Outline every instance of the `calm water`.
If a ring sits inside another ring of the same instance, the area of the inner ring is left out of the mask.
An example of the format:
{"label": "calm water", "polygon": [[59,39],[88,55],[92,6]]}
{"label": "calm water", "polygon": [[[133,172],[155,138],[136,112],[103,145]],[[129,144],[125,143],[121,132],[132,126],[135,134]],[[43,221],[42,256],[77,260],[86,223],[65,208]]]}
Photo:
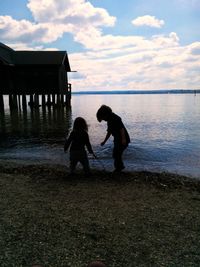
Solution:
{"label": "calm water", "polygon": [[71,128],[75,117],[82,116],[86,119],[89,125],[89,134],[94,150],[101,160],[90,159],[91,167],[100,169],[104,166],[106,170],[113,170],[112,153],[112,138],[103,148],[99,144],[104,139],[106,132],[106,122],[98,123],[96,119],[96,112],[100,105],[105,104],[111,106],[114,112],[121,116],[131,136],[131,143],[124,155],[125,164],[128,170],[142,170],[155,171],[159,172],[164,171],[187,175],[188,176],[200,178],[200,94],[195,96],[191,94],[172,94],[162,95],[72,95],[72,110],[60,109],[43,110],[42,108],[32,111],[28,108],[27,113],[19,112],[10,113],[7,103],[5,106],[5,114],[0,116],[0,161],[9,160],[20,161],[24,163],[35,163],[68,164],[68,155],[64,154],[63,150],[64,138]]}

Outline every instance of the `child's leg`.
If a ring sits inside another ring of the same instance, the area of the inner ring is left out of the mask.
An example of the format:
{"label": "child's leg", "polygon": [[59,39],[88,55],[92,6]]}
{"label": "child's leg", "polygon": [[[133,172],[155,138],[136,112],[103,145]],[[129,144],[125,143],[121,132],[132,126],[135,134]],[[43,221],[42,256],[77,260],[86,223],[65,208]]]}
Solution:
{"label": "child's leg", "polygon": [[70,173],[73,174],[75,170],[76,166],[78,162],[78,157],[77,152],[73,151],[71,151],[70,154]]}
{"label": "child's leg", "polygon": [[82,158],[81,156],[80,162],[83,166],[84,172],[86,174],[90,174],[90,170],[88,157],[86,151],[84,154],[83,152]]}
{"label": "child's leg", "polygon": [[76,166],[78,162],[77,160],[70,160],[70,173],[73,174],[76,168]]}
{"label": "child's leg", "polygon": [[115,145],[113,151],[114,166],[116,171],[120,171],[124,169],[125,167],[123,163],[122,156],[123,152],[127,146],[121,146]]}

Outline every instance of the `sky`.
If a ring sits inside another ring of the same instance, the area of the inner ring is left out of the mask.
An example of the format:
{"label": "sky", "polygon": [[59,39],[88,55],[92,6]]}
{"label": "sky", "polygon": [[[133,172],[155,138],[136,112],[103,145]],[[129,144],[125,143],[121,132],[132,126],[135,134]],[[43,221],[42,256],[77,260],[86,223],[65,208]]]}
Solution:
{"label": "sky", "polygon": [[16,50],[61,50],[67,51],[71,68],[74,72],[69,74],[69,80],[73,91],[124,90],[147,90],[170,89],[200,89],[200,0],[194,0],[90,0],[0,0],[0,41]]}

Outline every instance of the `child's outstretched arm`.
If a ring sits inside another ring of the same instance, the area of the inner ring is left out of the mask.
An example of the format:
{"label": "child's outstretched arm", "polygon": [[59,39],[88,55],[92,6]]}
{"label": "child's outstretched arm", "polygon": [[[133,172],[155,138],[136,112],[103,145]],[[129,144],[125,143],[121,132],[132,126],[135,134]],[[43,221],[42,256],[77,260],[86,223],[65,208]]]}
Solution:
{"label": "child's outstretched arm", "polygon": [[103,142],[101,142],[101,146],[103,146],[107,141],[111,135],[112,134],[108,131],[105,138]]}
{"label": "child's outstretched arm", "polygon": [[97,159],[98,158],[94,152],[92,154],[95,159]]}
{"label": "child's outstretched arm", "polygon": [[89,136],[87,133],[86,138],[86,145],[88,152],[94,156],[95,157],[96,157],[94,153],[90,142]]}

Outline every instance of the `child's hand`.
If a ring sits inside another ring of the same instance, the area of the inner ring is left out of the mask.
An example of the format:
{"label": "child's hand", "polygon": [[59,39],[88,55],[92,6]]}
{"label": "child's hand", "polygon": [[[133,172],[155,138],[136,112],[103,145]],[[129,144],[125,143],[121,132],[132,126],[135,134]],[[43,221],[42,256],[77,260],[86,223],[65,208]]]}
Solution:
{"label": "child's hand", "polygon": [[97,156],[93,153],[92,153],[95,159],[97,159]]}

